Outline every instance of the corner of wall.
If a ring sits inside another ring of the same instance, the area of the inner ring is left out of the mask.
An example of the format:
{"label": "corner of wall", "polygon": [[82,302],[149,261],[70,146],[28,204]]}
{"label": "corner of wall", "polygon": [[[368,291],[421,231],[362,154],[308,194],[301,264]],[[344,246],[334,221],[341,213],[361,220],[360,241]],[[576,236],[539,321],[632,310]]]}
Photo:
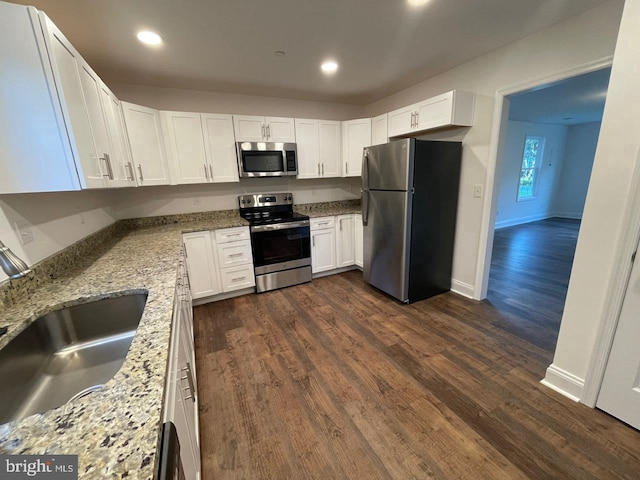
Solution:
{"label": "corner of wall", "polygon": [[552,364],[547,368],[545,378],[539,382],[570,399],[578,403],[583,393],[585,380],[570,373],[553,364]]}

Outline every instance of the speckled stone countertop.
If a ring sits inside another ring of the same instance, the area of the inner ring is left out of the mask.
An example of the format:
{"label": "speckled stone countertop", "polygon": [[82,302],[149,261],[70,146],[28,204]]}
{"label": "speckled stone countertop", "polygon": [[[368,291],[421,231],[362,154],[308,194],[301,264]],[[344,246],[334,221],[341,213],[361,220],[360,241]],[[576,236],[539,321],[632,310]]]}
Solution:
{"label": "speckled stone countertop", "polygon": [[52,410],[0,426],[0,452],[7,454],[79,454],[79,479],[127,478],[132,479],[150,479],[154,477],[159,428],[162,423],[162,412],[170,339],[177,265],[181,243],[181,233],[247,225],[234,210],[235,214],[180,216],[178,224],[171,220],[147,219],[139,221],[127,221],[117,226],[107,248],[97,249],[96,254],[74,259],[74,264],[45,281],[32,282],[22,302],[18,296],[12,297],[13,305],[5,306],[0,313],[0,325],[7,325],[10,329],[0,340],[0,349],[35,319],[51,311],[67,306],[103,298],[148,291],[148,299],[138,328],[122,368],[103,388],[87,396]]}
{"label": "speckled stone countertop", "polygon": [[352,214],[361,212],[360,203],[360,199],[355,200],[337,201],[331,202],[295,205],[294,210],[301,214],[307,215],[311,218]]}

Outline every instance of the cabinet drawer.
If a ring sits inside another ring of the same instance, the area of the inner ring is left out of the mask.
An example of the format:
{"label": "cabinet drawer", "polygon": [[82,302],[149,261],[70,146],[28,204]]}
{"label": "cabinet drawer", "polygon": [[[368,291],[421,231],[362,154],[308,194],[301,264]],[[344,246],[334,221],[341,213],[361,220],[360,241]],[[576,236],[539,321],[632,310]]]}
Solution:
{"label": "cabinet drawer", "polygon": [[255,281],[253,264],[243,266],[226,268],[221,270],[222,286],[223,293],[250,287],[255,285]]}
{"label": "cabinet drawer", "polygon": [[252,255],[251,244],[249,240],[243,240],[239,241],[235,241],[226,243],[217,243],[217,251],[219,264],[219,268],[223,269],[229,267],[233,267],[239,265],[243,265],[252,263]]}
{"label": "cabinet drawer", "polygon": [[312,218],[310,222],[310,226],[311,230],[314,230],[328,228],[335,228],[335,217],[331,216],[332,217],[326,217]]}
{"label": "cabinet drawer", "polygon": [[215,230],[215,236],[217,244],[241,240],[249,240],[250,236],[249,227],[238,227],[226,229]]}

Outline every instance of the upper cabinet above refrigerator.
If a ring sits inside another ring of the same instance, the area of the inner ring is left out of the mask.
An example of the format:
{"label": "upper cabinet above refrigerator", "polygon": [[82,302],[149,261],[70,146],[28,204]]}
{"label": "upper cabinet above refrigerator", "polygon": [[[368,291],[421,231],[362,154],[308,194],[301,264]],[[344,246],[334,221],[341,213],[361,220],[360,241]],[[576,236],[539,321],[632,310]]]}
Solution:
{"label": "upper cabinet above refrigerator", "polygon": [[423,131],[453,126],[472,126],[474,113],[475,94],[468,92],[454,90],[399,109],[388,113],[388,138],[402,136],[413,135]]}

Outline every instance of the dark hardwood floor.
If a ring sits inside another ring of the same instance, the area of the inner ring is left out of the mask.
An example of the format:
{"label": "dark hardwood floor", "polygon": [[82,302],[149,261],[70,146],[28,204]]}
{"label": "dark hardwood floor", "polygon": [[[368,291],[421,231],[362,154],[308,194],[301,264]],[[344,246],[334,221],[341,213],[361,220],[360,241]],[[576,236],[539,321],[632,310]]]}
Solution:
{"label": "dark hardwood floor", "polygon": [[510,319],[509,331],[553,353],[557,341],[580,224],[579,220],[553,218],[500,229],[495,231],[487,301]]}
{"label": "dark hardwood floor", "polygon": [[258,295],[252,294],[195,308],[196,349],[200,402],[203,480],[233,479],[391,479],[515,479],[522,478],[637,479],[640,475],[640,433],[602,412],[571,401],[538,383],[553,357],[553,344],[543,324],[544,313],[532,314],[521,302],[492,295],[492,302],[477,302],[449,293],[409,305],[401,305],[366,284],[358,270],[315,280],[308,284]]}

